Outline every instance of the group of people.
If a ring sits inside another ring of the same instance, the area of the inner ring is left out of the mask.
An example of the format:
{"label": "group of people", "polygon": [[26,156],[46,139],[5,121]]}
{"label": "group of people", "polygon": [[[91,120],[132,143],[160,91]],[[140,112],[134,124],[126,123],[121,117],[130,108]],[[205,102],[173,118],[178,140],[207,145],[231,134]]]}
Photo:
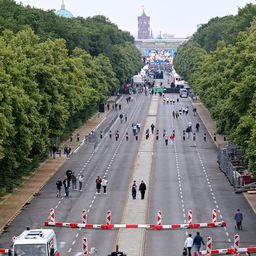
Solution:
{"label": "group of people", "polygon": [[[65,196],[68,197],[69,197],[70,187],[72,187],[72,190],[79,190],[81,193],[84,180],[84,176],[82,174],[77,177],[74,172],[72,172],[69,168],[66,172],[66,176],[62,181],[61,178],[59,178],[56,183],[57,189],[57,197],[61,197],[62,195],[62,185],[64,188]],[[77,185],[77,180],[78,182],[78,188]]]}
{"label": "group of people", "polygon": [[99,176],[97,176],[96,181],[96,194],[100,194],[101,192],[101,187],[103,187],[103,194],[107,194],[107,189],[108,181],[105,176],[102,178]]}
{"label": "group of people", "polygon": [[147,188],[146,189],[146,185],[143,180],[142,180],[139,186],[139,189],[136,183],[136,181],[133,182],[132,187],[132,198],[135,199],[136,199],[137,194],[137,190],[139,190],[141,194],[141,197],[142,201],[145,197],[145,193]]}
{"label": "group of people", "polygon": [[[191,233],[189,234],[184,243],[183,255],[186,256],[186,255],[191,256],[191,251],[194,246],[196,251],[197,255],[200,255],[200,249],[202,245],[205,245],[204,241],[199,232],[198,231],[196,235],[193,240]],[[242,230],[242,227],[243,215],[239,208],[234,215],[235,225],[235,229],[240,230]]]}

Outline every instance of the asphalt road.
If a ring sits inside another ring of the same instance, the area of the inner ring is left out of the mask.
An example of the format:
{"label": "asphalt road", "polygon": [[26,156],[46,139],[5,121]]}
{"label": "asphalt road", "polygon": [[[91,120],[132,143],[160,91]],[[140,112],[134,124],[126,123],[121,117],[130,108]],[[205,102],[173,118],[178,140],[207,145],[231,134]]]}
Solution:
{"label": "asphalt road", "polygon": [[[163,224],[182,224],[187,222],[187,214],[188,210],[193,210],[193,222],[211,222],[211,209],[217,209],[218,213],[218,221],[226,221],[228,225],[227,228],[221,228],[194,230],[158,231],[147,231],[146,251],[145,255],[169,255],[170,251],[175,255],[181,255],[186,235],[190,232],[193,237],[198,230],[206,241],[207,236],[213,237],[213,247],[217,249],[226,248],[233,245],[233,237],[235,233],[233,216],[237,208],[241,209],[245,218],[243,226],[244,230],[239,232],[240,235],[241,247],[255,246],[256,242],[256,230],[255,215],[243,195],[234,194],[232,188],[223,173],[219,171],[217,161],[217,151],[215,146],[207,133],[207,140],[205,143],[202,136],[206,131],[197,116],[193,116],[190,100],[183,98],[180,102],[173,105],[160,103],[157,125],[160,135],[160,139],[155,145],[154,174],[152,181],[150,205],[148,222],[156,223],[156,214],[158,210],[162,210],[163,220]],[[200,131],[196,135],[196,141],[190,140],[183,141],[183,130],[185,130],[188,122],[192,122],[194,131],[196,122],[200,122]],[[165,145],[162,135],[163,128],[170,134],[174,129],[176,134],[175,141],[175,145]],[[177,119],[172,119],[172,111],[187,107],[188,106],[190,110],[188,115],[182,115]]]}
{"label": "asphalt road", "polygon": [[[104,224],[106,220],[105,214],[109,208],[112,212],[112,221],[116,223],[120,223],[126,196],[130,191],[131,183],[130,179],[133,163],[136,156],[139,141],[136,141],[132,134],[132,123],[143,123],[149,107],[151,97],[143,94],[134,96],[134,101],[128,104],[126,103],[125,98],[121,101],[122,107],[122,111],[113,111],[101,125],[98,129],[98,133],[106,127],[111,119],[117,114],[123,113],[128,115],[128,121],[121,123],[119,117],[111,128],[112,134],[111,140],[108,133],[99,142],[98,147],[94,150],[93,144],[85,144],[81,146],[77,153],[70,158],[53,178],[42,190],[39,196],[23,209],[22,213],[17,217],[7,231],[0,238],[0,247],[9,247],[12,237],[20,234],[28,225],[32,228],[38,228],[43,227],[43,222],[47,219],[50,208],[55,208],[56,221],[71,222],[82,222],[81,217],[83,208],[88,210],[88,223]],[[63,255],[82,255],[82,237],[86,236],[89,243],[89,248],[93,247],[97,248],[98,255],[105,255],[111,252],[115,242],[116,231],[92,230],[79,230],[64,228],[54,228],[56,232],[60,250]],[[66,170],[70,168],[77,174],[83,173],[85,177],[85,181],[83,192],[75,191],[71,191],[70,198],[61,197],[60,199],[56,197],[56,187],[55,183],[58,177],[64,178]],[[109,184],[107,189],[108,195],[95,195],[96,190],[95,181],[97,175],[107,177]],[[120,136],[119,140],[115,142],[115,132],[119,130]],[[127,142],[125,136],[126,132],[130,134]]]}
{"label": "asphalt road", "polygon": [[[187,210],[193,210],[193,222],[211,222],[211,212],[214,208],[218,210],[218,219],[227,221],[227,228],[204,229],[200,230],[205,240],[207,236],[212,236],[214,248],[225,248],[233,244],[233,237],[235,233],[233,216],[236,209],[240,208],[244,214],[244,230],[239,232],[242,247],[256,245],[256,228],[255,215],[242,195],[234,194],[232,189],[223,173],[219,171],[217,163],[217,149],[207,134],[207,141],[203,142],[203,135],[206,131],[197,116],[193,116],[191,102],[187,99],[180,99],[180,102],[173,105],[160,103],[156,127],[159,131],[159,139],[155,144],[151,182],[148,186],[149,200],[148,218],[147,223],[156,223],[156,215],[158,210],[162,210],[163,218],[163,224],[181,224],[187,221]],[[55,208],[57,221],[70,222],[81,222],[82,209],[88,209],[88,223],[94,223],[101,224],[105,223],[105,215],[107,210],[112,210],[112,223],[120,223],[127,194],[130,190],[132,182],[131,177],[139,143],[132,135],[132,123],[143,123],[147,115],[151,97],[143,94],[135,96],[135,101],[127,104],[124,97],[122,101],[122,111],[112,111],[96,132],[99,138],[99,131],[105,129],[114,118],[116,114],[128,113],[128,121],[121,123],[118,118],[111,127],[112,133],[112,139],[106,134],[103,139],[99,139],[99,144],[94,150],[94,144],[86,143],[65,163],[59,171],[32,202],[24,208],[6,232],[0,236],[0,247],[9,247],[12,237],[18,235],[28,226],[35,228],[43,227],[43,222],[47,219],[50,208]],[[63,255],[77,256],[82,254],[82,237],[86,236],[90,247],[97,247],[98,255],[103,256],[111,252],[115,244],[116,238],[116,231],[98,230],[85,230],[62,228],[54,228],[56,232],[60,250]],[[145,247],[145,255],[149,256],[164,255],[181,255],[187,230],[178,230],[176,231],[147,231],[147,235]],[[69,168],[77,174],[83,173],[85,177],[83,192],[71,191],[70,198],[56,198],[56,183],[58,177],[64,178],[65,172]],[[182,141],[182,133],[189,121],[193,122],[193,129],[196,122],[200,123],[200,131],[196,137],[196,141],[188,140]],[[95,180],[97,175],[106,176],[109,182],[106,195],[96,195]],[[164,128],[168,135],[175,129],[175,144],[166,146],[161,135]],[[177,119],[172,119],[172,111],[188,106],[190,110],[188,115],[183,115]],[[120,131],[120,137],[118,141],[114,139],[116,130]],[[129,140],[126,142],[125,133],[129,132]],[[189,230],[194,235],[197,230]],[[168,96],[176,99],[177,95]]]}

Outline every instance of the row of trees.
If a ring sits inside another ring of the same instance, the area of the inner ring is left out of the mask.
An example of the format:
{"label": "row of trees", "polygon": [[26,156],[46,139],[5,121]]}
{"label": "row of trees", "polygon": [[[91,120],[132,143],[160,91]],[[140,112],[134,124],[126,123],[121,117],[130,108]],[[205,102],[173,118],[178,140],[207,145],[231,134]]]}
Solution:
{"label": "row of trees", "polygon": [[256,49],[255,45],[256,35],[256,23],[253,19],[256,13],[256,5],[249,4],[243,8],[239,10],[238,15],[212,19],[208,24],[202,26],[195,34],[192,39],[178,49],[177,55],[175,61],[175,67],[178,73],[188,80],[194,90],[208,107],[213,117],[216,121],[219,132],[228,135],[230,139],[245,149],[251,173],[256,174],[256,75],[255,71],[256,63]]}
{"label": "row of trees", "polygon": [[21,182],[21,177],[31,171],[39,162],[47,157],[49,150],[53,144],[58,144],[63,137],[68,136],[72,130],[83,122],[96,111],[99,102],[103,102],[111,92],[116,92],[122,83],[126,81],[133,75],[139,71],[142,65],[140,55],[133,43],[133,39],[127,32],[123,32],[108,20],[101,16],[85,19],[80,18],[74,19],[67,19],[58,17],[52,12],[45,12],[16,4],[11,0],[0,0],[0,96],[0,195],[10,191]]}

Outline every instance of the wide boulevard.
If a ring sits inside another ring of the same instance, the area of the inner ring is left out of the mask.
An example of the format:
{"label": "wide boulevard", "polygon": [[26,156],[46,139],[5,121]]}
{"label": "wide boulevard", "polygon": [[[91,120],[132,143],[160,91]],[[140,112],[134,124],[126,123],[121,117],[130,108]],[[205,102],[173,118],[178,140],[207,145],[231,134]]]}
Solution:
{"label": "wide boulevard", "polygon": [[[150,181],[147,185],[145,200],[147,200],[146,217],[144,223],[123,223],[126,224],[156,224],[157,211],[162,210],[163,224],[183,224],[187,222],[188,209],[193,211],[193,222],[200,223],[211,222],[212,210],[216,208],[218,221],[227,221],[227,227],[196,230],[145,230],[145,238],[137,255],[155,256],[160,255],[181,255],[186,237],[189,232],[194,236],[199,230],[204,239],[208,236],[213,237],[213,248],[225,248],[233,246],[233,236],[237,232],[234,228],[234,213],[239,207],[244,215],[243,231],[239,231],[241,243],[241,247],[256,246],[256,219],[253,211],[242,194],[235,194],[224,174],[219,170],[217,162],[217,149],[197,114],[193,115],[191,100],[187,98],[182,98],[177,102],[178,94],[164,95],[175,100],[174,104],[168,104],[164,102],[161,96],[147,94],[143,93],[133,95],[133,102],[126,103],[126,94],[120,100],[121,110],[112,110],[96,130],[98,142],[96,148],[93,141],[84,143],[65,163],[52,179],[33,200],[30,204],[26,206],[13,222],[7,231],[0,236],[0,247],[9,247],[11,243],[11,238],[19,234],[28,226],[32,228],[44,228],[43,223],[48,218],[49,208],[55,208],[56,221],[80,223],[83,209],[88,210],[88,223],[105,224],[107,209],[112,211],[111,223],[122,223],[126,208],[127,200],[131,195],[132,178],[136,168],[136,161],[140,143],[147,143],[145,136],[145,130],[149,128],[150,132],[150,138],[154,140],[153,158],[150,175]],[[56,234],[61,255],[70,255],[75,256],[82,255],[82,237],[87,236],[89,248],[93,247],[97,249],[97,255],[104,256],[110,254],[118,240],[118,230],[89,230],[54,227]],[[67,168],[73,170],[76,175],[84,174],[85,179],[83,191],[70,191],[70,197],[56,197],[56,182],[58,178],[64,179]],[[149,109],[153,97],[158,99],[158,104],[154,134],[151,133],[150,127],[145,127],[145,121],[150,116]],[[107,195],[96,194],[95,180],[98,175],[108,179]],[[194,141],[192,138],[183,140],[183,131],[191,121],[194,133],[196,123],[200,123],[200,129]],[[118,116],[111,126],[112,138],[109,138],[109,132],[105,133],[101,140],[98,132],[105,129],[115,117],[121,114],[127,114],[127,122],[121,122]],[[141,131],[137,141],[132,133],[132,123],[141,123]],[[168,136],[175,130],[175,141],[173,145],[169,142],[166,146],[163,136],[163,129]],[[187,115],[183,114],[177,118],[173,118],[172,113],[186,107],[190,110]],[[115,141],[115,134],[118,129],[120,135],[119,140]],[[156,130],[159,130],[159,139],[156,141]],[[138,192],[136,201],[141,200]],[[129,242],[129,247],[133,248],[133,243]],[[136,233],[132,239],[137,240]],[[126,140],[126,132],[130,136]],[[206,141],[204,141],[204,133],[206,133]],[[136,181],[139,186],[141,180]]]}

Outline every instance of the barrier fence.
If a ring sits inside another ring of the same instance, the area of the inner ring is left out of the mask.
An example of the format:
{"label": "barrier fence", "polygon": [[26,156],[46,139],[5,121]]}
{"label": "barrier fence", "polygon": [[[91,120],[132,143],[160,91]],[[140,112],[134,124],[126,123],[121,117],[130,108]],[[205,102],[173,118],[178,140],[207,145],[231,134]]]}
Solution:
{"label": "barrier fence", "polygon": [[165,230],[188,229],[210,228],[219,227],[226,227],[226,221],[217,222],[217,213],[216,209],[212,210],[212,218],[211,222],[199,223],[193,223],[192,212],[193,211],[189,210],[187,223],[183,224],[162,224],[162,212],[158,210],[157,217],[157,224],[111,224],[111,212],[112,211],[108,210],[106,216],[106,223],[102,224],[87,224],[87,213],[85,209],[83,210],[82,215],[82,223],[70,222],[59,222],[55,220],[55,213],[54,208],[50,209],[50,214],[47,221],[44,222],[45,227],[46,226],[64,227],[73,228],[96,229],[121,229],[119,228],[134,229],[139,228],[153,230]]}

